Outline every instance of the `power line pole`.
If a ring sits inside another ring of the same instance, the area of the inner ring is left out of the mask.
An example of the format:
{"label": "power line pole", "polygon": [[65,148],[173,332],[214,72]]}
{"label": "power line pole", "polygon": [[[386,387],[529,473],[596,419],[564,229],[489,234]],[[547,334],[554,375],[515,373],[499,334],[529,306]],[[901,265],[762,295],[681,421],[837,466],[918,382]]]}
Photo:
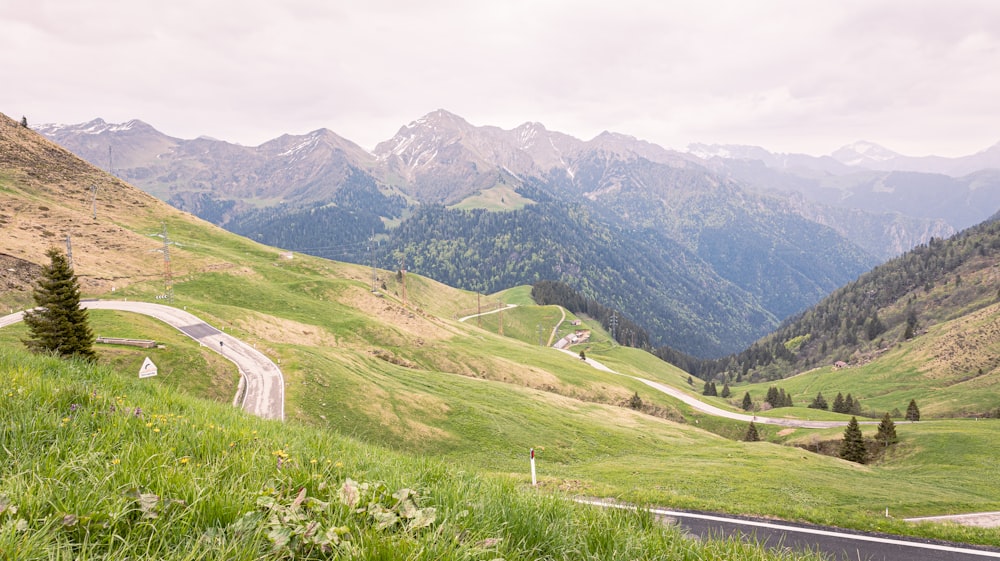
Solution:
{"label": "power line pole", "polygon": [[71,269],[73,268],[73,258],[72,253],[71,236],[68,234],[66,237],[66,242],[67,258],[68,264]]}
{"label": "power line pole", "polygon": [[480,297],[482,296],[479,290],[477,290],[477,327],[481,327],[482,310]]}
{"label": "power line pole", "polygon": [[369,240],[370,244],[370,250],[371,270],[372,282],[371,293],[377,293],[377,289],[376,285],[377,279],[377,275],[375,265],[375,245],[374,230],[372,230],[371,236]]}
{"label": "power line pole", "polygon": [[498,335],[503,336],[503,311],[504,307],[502,301],[498,299],[497,301],[499,312]]}
{"label": "power line pole", "polygon": [[402,257],[400,270],[401,278],[401,286],[403,305],[407,307],[406,279],[405,252]]}
{"label": "power line pole", "polygon": [[609,322],[611,328],[611,332],[612,342],[613,344],[616,340],[615,336],[615,332],[618,322],[617,313],[615,312]]}
{"label": "power line pole", "polygon": [[91,189],[92,193],[92,216],[93,220],[96,220],[96,199],[98,188],[97,184],[93,184]]}
{"label": "power line pole", "polygon": [[163,239],[163,246],[162,250],[164,258],[164,273],[165,297],[169,303],[173,303],[173,293],[172,280],[171,261],[169,251],[169,243],[166,224],[163,221],[161,234]]}

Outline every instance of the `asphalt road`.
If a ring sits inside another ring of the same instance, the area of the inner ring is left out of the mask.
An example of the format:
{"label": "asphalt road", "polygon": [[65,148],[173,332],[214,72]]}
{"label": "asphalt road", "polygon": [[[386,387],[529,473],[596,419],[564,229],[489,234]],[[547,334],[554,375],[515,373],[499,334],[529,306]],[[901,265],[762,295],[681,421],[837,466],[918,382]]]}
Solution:
{"label": "asphalt road", "polygon": [[[835,561],[975,561],[1000,559],[1000,549],[978,549],[969,545],[904,538],[900,537],[847,531],[835,528],[793,524],[781,521],[735,518],[717,514],[697,513],[659,509],[650,509],[653,514],[668,522],[676,524],[689,534],[703,539],[736,536],[748,541],[754,541],[772,549],[817,552]],[[604,507],[634,508],[630,506],[582,500],[578,502]]]}
{"label": "asphalt road", "polygon": [[[237,365],[244,383],[243,395],[241,406],[247,412],[266,419],[284,419],[284,382],[280,369],[267,357],[248,344],[217,329],[192,314],[180,309],[160,304],[142,302],[90,300],[81,302],[81,308],[115,310],[143,314],[159,320],[179,330]],[[22,320],[22,312],[0,317],[0,328]]]}

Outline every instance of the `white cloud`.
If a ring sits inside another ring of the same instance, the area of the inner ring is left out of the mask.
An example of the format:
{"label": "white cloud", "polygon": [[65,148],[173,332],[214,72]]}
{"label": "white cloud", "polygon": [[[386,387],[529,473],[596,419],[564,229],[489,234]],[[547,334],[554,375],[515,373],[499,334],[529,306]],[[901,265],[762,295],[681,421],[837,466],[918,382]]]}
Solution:
{"label": "white cloud", "polygon": [[299,133],[326,126],[370,149],[402,125],[436,108],[446,108],[475,123],[509,127],[531,120],[585,139],[610,129],[676,148],[692,142],[753,143],[775,150],[825,153],[854,140],[865,138],[905,153],[955,155],[974,152],[1000,140],[1000,113],[993,108],[1000,91],[1000,4],[988,0],[963,2],[818,1],[596,2],[547,1],[469,2],[454,0],[347,2],[338,1],[178,0],[166,3],[102,0],[84,3],[0,0],[0,68],[7,77],[0,111],[38,121],[80,122],[99,116],[112,121],[140,118],[170,134],[189,138],[203,134],[253,145],[286,132]]}

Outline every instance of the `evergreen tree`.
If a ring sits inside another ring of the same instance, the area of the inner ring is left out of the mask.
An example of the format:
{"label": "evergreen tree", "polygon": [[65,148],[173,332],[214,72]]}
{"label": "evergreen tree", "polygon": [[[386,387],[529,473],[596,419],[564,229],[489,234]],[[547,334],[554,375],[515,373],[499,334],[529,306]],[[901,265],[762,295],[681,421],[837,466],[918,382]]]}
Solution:
{"label": "evergreen tree", "polygon": [[695,385],[694,384],[693,379],[691,375],[689,375],[687,379],[687,383],[691,386]]}
{"label": "evergreen tree", "polygon": [[780,400],[779,395],[778,388],[771,386],[768,390],[765,398],[765,402],[770,404],[773,407],[782,407],[782,400]]}
{"label": "evergreen tree", "polygon": [[816,409],[828,410],[829,407],[827,402],[823,396],[820,391],[808,407]]}
{"label": "evergreen tree", "polygon": [[744,436],[743,440],[749,442],[756,442],[760,441],[760,437],[757,429],[754,422],[751,421]]}
{"label": "evergreen tree", "polygon": [[718,396],[718,392],[716,384],[713,381],[710,385],[710,396]]}
{"label": "evergreen tree", "polygon": [[722,390],[720,394],[720,397],[727,398],[731,396],[731,390],[728,384],[729,383],[725,383]]}
{"label": "evergreen tree", "polygon": [[887,411],[879,424],[877,433],[876,440],[881,443],[886,447],[890,445],[898,442],[898,438],[896,432],[894,423],[889,413]]}
{"label": "evergreen tree", "polygon": [[20,123],[22,127],[27,128],[28,126],[28,122],[26,117],[24,116],[23,115]]}
{"label": "evergreen tree", "polygon": [[832,411],[836,413],[847,413],[847,409],[845,407],[845,403],[844,396],[839,391],[833,403]]}
{"label": "evergreen tree", "polygon": [[753,402],[749,392],[746,392],[744,396],[742,402],[742,406],[741,404],[743,410],[747,411],[751,410],[753,406]]}
{"label": "evergreen tree", "polygon": [[839,453],[841,458],[850,461],[863,464],[867,462],[867,452],[861,430],[856,418],[852,416],[845,430]]}
{"label": "evergreen tree", "polygon": [[629,399],[628,405],[630,409],[637,410],[641,410],[643,406],[643,402],[641,398],[637,392]]}
{"label": "evergreen tree", "polygon": [[915,400],[911,399],[911,400],[907,408],[905,419],[909,421],[920,421],[920,412]]}
{"label": "evergreen tree", "polygon": [[37,309],[25,312],[23,320],[28,327],[30,336],[22,342],[33,352],[45,352],[56,353],[64,357],[75,356],[89,360],[96,360],[96,354],[93,349],[95,337],[89,325],[87,312],[80,307],[80,293],[78,281],[64,254],[54,248],[46,252],[50,259],[50,264],[44,267],[33,294]]}

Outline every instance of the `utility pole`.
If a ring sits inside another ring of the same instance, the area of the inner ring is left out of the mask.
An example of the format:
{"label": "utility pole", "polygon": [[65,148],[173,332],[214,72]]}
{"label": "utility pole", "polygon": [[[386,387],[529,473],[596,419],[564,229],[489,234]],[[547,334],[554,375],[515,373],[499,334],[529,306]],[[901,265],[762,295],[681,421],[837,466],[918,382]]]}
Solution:
{"label": "utility pole", "polygon": [[617,312],[615,312],[609,322],[611,330],[612,343],[616,342],[615,332],[618,322]]}
{"label": "utility pole", "polygon": [[163,246],[162,251],[164,258],[164,273],[165,297],[169,303],[173,303],[173,295],[172,278],[171,263],[169,251],[169,241],[165,222],[163,222],[161,235],[163,239]]}
{"label": "utility pole", "polygon": [[73,268],[73,261],[71,240],[71,236],[67,233],[66,240],[66,244],[67,258],[68,264],[71,269]]}
{"label": "utility pole", "polygon": [[98,188],[97,184],[93,184],[91,189],[92,195],[92,217],[96,222],[96,199]]}
{"label": "utility pole", "polygon": [[482,296],[479,290],[477,290],[477,327],[481,327],[482,310],[480,297]]}
{"label": "utility pole", "polygon": [[372,286],[371,289],[372,293],[377,293],[377,289],[376,285],[377,279],[377,275],[375,265],[375,245],[374,230],[372,230],[370,240],[370,245],[371,257],[370,255],[371,263]]}
{"label": "utility pole", "polygon": [[401,278],[401,284],[402,298],[404,307],[407,306],[406,279],[405,252],[402,257],[400,270]]}
{"label": "utility pole", "polygon": [[503,336],[503,312],[504,306],[501,300],[498,299],[497,301],[499,313],[498,331],[498,335]]}

